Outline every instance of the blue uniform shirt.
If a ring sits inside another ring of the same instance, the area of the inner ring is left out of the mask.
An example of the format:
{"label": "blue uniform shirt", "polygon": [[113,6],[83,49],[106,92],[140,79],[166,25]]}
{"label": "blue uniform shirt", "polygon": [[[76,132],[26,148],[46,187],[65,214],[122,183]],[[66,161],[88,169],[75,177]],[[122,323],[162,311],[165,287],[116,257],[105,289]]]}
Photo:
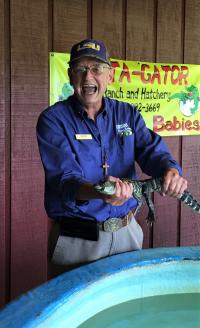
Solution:
{"label": "blue uniform shirt", "polygon": [[92,199],[88,201],[76,201],[76,194],[80,184],[88,182],[93,184],[104,180],[104,171],[103,166],[106,154],[108,165],[108,174],[120,178],[126,178],[137,179],[135,167],[136,160],[143,171],[150,176],[157,177],[162,176],[167,168],[174,167],[181,173],[181,169],[170,153],[160,136],[154,133],[146,127],[145,123],[141,115],[134,107],[129,104],[106,98],[103,99],[104,109],[97,117],[96,122],[88,117],[82,106],[74,96],[72,96],[66,100],[59,102],[48,108],[40,115],[37,126],[37,135],[40,153],[45,172],[45,208],[49,217],[54,218],[60,216],[86,218],[94,218],[99,221],[103,221],[111,217],[120,217],[127,214],[129,210],[137,207],[137,202],[133,197],[120,206],[114,206],[106,203],[100,199]]}

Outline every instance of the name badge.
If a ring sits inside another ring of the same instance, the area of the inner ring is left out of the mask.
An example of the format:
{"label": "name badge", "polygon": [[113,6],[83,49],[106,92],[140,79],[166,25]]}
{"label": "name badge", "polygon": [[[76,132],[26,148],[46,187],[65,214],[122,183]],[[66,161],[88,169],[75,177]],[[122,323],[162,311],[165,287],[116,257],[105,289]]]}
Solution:
{"label": "name badge", "polygon": [[92,139],[92,135],[90,134],[75,134],[76,141],[77,140],[91,140]]}

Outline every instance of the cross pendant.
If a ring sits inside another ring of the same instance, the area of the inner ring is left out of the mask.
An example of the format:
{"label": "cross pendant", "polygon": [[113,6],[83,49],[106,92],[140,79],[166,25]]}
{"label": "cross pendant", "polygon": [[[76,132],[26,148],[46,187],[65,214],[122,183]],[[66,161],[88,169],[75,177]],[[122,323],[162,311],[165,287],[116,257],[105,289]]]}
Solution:
{"label": "cross pendant", "polygon": [[103,167],[104,171],[104,178],[106,178],[108,174],[108,170],[109,166],[107,161],[107,157],[105,153],[104,159],[104,163],[102,167]]}

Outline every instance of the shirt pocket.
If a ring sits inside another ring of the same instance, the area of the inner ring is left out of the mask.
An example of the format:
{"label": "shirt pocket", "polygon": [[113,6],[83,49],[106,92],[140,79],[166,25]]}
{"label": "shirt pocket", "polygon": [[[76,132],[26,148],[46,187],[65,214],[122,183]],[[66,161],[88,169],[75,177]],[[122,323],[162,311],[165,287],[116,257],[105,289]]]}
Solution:
{"label": "shirt pocket", "polygon": [[132,135],[124,136],[118,136],[118,142],[120,146],[120,149],[121,147],[124,151],[128,150],[128,147],[131,147],[132,150],[134,147],[134,134],[130,134]]}

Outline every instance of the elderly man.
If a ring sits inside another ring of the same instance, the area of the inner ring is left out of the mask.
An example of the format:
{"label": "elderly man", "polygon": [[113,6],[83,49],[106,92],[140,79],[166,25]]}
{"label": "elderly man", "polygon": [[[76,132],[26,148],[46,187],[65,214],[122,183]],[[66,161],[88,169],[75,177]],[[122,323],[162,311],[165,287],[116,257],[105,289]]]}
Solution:
{"label": "elderly man", "polygon": [[[48,108],[40,115],[37,126],[37,135],[40,153],[45,172],[45,206],[48,216],[55,221],[50,240],[50,258],[52,263],[59,266],[61,272],[73,266],[77,266],[104,257],[123,252],[142,249],[143,233],[141,228],[134,218],[134,212],[138,203],[132,194],[133,190],[132,184],[122,181],[121,178],[137,179],[135,167],[135,160],[144,172],[152,177],[164,177],[163,193],[175,196],[181,194],[187,187],[187,182],[181,175],[181,169],[173,158],[160,136],[154,133],[147,128],[142,117],[135,107],[126,103],[104,97],[107,86],[113,82],[113,71],[107,50],[103,42],[91,39],[82,41],[72,47],[68,73],[70,78],[70,82],[74,89],[74,95]],[[107,179],[116,182],[116,190],[114,195],[110,196],[98,193],[94,187],[94,184]],[[116,231],[109,230],[105,222],[114,218],[116,222]]]}

